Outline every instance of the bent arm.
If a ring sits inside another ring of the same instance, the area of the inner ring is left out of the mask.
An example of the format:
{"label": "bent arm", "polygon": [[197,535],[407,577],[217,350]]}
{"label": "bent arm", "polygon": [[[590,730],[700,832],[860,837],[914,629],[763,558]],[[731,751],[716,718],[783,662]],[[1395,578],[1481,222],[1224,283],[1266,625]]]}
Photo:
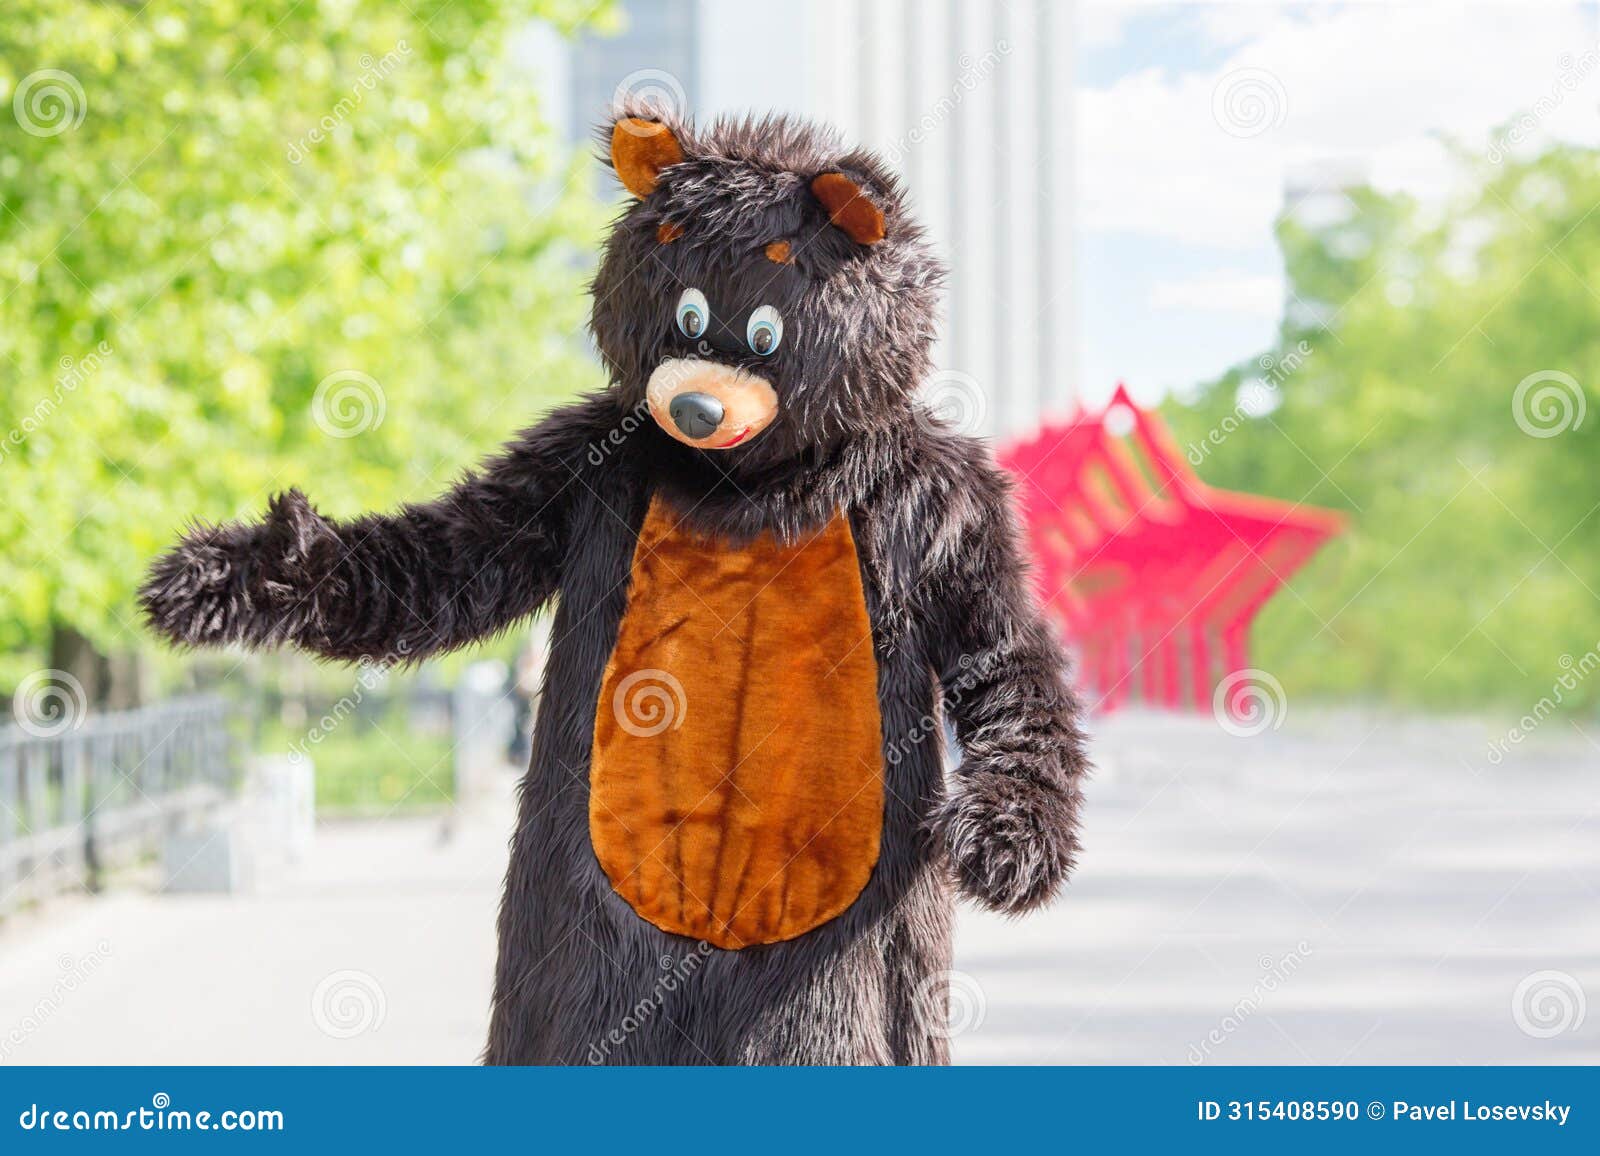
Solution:
{"label": "bent arm", "polygon": [[975,468],[952,503],[942,537],[952,545],[934,557],[933,657],[946,708],[964,752],[936,821],[962,890],[987,905],[1010,913],[1029,909],[1049,900],[1070,873],[1077,851],[1077,815],[1087,763],[1077,698],[1069,685],[1066,657],[1030,592],[1009,499],[1009,487],[993,466]]}
{"label": "bent arm", "polygon": [[438,499],[344,521],[324,517],[295,489],[273,498],[263,521],[197,526],[154,563],[138,597],[154,630],[181,645],[296,646],[327,658],[410,662],[487,637],[540,607],[555,591],[568,537],[567,519],[582,463],[575,409],[557,413],[524,434]]}

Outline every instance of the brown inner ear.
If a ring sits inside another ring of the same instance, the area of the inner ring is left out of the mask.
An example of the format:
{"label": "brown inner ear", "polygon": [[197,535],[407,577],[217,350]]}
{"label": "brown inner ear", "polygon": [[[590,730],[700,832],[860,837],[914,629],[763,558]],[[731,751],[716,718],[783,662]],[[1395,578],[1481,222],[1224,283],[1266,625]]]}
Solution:
{"label": "brown inner ear", "polygon": [[681,147],[669,128],[663,124],[638,118],[623,118],[614,125],[611,140],[611,153],[613,164],[622,185],[640,199],[649,196],[657,187],[660,170],[670,165],[679,163],[685,158]]}
{"label": "brown inner ear", "polygon": [[829,212],[832,223],[838,227],[859,244],[870,245],[883,241],[885,234],[885,221],[882,211],[853,180],[841,173],[821,173],[811,184],[812,192]]}

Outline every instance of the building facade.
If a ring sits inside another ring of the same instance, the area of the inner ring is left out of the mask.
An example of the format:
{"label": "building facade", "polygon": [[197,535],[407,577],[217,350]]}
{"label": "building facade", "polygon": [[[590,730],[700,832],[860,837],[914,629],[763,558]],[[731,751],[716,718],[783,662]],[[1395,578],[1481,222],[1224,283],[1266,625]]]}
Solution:
{"label": "building facade", "polygon": [[960,427],[1004,439],[1070,410],[1077,385],[1076,295],[1073,234],[1076,172],[1073,121],[1074,3],[1043,0],[818,0],[803,4],[764,0],[625,0],[623,29],[614,35],[587,35],[565,50],[568,60],[551,62],[558,114],[575,139],[586,136],[620,90],[680,103],[698,121],[720,114],[784,111],[830,122],[847,138],[883,152],[907,181],[915,211],[928,227],[951,272],[935,376],[926,387],[928,401]]}

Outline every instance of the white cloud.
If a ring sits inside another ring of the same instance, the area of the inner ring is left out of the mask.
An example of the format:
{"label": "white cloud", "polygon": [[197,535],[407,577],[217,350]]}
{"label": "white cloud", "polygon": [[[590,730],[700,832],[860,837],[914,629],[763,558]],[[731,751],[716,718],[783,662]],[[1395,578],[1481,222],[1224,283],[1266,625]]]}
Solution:
{"label": "white cloud", "polygon": [[1158,280],[1152,284],[1149,301],[1152,308],[1225,312],[1277,319],[1282,310],[1286,286],[1281,277],[1232,271],[1219,271],[1189,278]]}
{"label": "white cloud", "polygon": [[1208,3],[1195,5],[1199,10],[1199,21],[1206,34],[1216,46],[1237,46],[1257,38],[1283,19],[1284,5],[1280,2],[1256,3]]}
{"label": "white cloud", "polygon": [[1096,48],[1108,46],[1116,43],[1122,38],[1126,25],[1137,12],[1136,6],[1128,4],[1088,3],[1079,8],[1077,30],[1080,41],[1085,47]]}
{"label": "white cloud", "polygon": [[[1493,7],[1437,4],[1360,5],[1313,9],[1257,6],[1198,22],[1217,48],[1233,47],[1222,64],[1207,72],[1174,73],[1154,68],[1124,76],[1110,87],[1080,91],[1082,221],[1089,230],[1126,231],[1227,248],[1259,247],[1268,241],[1287,177],[1307,164],[1334,158],[1363,169],[1378,186],[1436,197],[1451,186],[1452,162],[1437,138],[1448,135],[1480,149],[1490,145],[1492,132],[1524,110],[1539,108],[1532,140],[1600,141],[1600,53],[1592,8],[1521,3]],[[1219,84],[1242,71],[1255,80],[1256,103],[1231,107],[1219,98]]]}

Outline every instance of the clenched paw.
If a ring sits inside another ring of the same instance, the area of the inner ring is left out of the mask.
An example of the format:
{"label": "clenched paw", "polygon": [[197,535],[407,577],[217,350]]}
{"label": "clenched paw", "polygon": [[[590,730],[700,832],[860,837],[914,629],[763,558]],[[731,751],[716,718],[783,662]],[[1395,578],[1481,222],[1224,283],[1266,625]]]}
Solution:
{"label": "clenched paw", "polygon": [[192,531],[178,545],[155,560],[137,596],[150,627],[170,640],[187,646],[231,641],[230,626],[246,596],[240,562],[243,527],[204,527]]}
{"label": "clenched paw", "polygon": [[331,567],[338,552],[338,539],[297,490],[273,498],[264,522],[198,526],[153,563],[137,598],[152,629],[182,645],[224,644],[269,634]]}
{"label": "clenched paw", "polygon": [[1021,913],[1049,901],[1072,869],[1077,849],[1075,826],[1075,794],[1002,771],[964,767],[952,783],[951,791],[935,818],[935,827],[942,838],[959,886],[966,895],[993,909],[1008,913]]}

